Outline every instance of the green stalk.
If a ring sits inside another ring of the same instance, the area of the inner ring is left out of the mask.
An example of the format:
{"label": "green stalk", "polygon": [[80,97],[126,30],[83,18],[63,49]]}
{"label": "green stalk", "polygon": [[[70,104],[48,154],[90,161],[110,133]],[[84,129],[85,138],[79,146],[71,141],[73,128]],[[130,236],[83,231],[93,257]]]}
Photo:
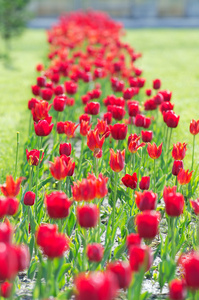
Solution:
{"label": "green stalk", "polygon": [[15,166],[14,177],[16,180],[17,171],[18,157],[19,143],[19,132],[17,132],[17,142],[16,155]]}
{"label": "green stalk", "polygon": [[137,191],[139,188],[139,184],[140,170],[142,158],[142,150],[141,148],[141,153],[140,157],[138,157],[139,162],[138,169],[137,182]]}
{"label": "green stalk", "polygon": [[82,257],[82,270],[83,272],[86,271],[87,264],[86,261],[87,261],[86,254],[87,243],[88,237],[88,233],[86,228],[82,228],[84,229],[84,247]]}
{"label": "green stalk", "polygon": [[80,176],[81,170],[82,161],[84,148],[84,137],[82,137],[81,144],[81,151],[79,163],[78,168],[78,178]]}
{"label": "green stalk", "polygon": [[116,172],[115,177],[115,185],[113,197],[113,203],[112,218],[112,231],[114,227],[115,215],[115,209],[117,197],[117,192],[118,176],[118,172]]}
{"label": "green stalk", "polygon": [[35,200],[36,200],[35,203],[35,220],[37,216],[38,197],[38,182],[39,172],[40,164],[40,160],[42,156],[42,152],[40,148],[41,148],[42,142],[42,137],[39,138],[38,147],[40,152],[39,157],[39,162],[37,166],[36,175],[36,191],[35,195],[36,193]]}
{"label": "green stalk", "polygon": [[171,253],[171,257],[175,262],[175,221],[174,217],[169,217],[170,221],[169,223],[170,229],[170,237],[172,246]]}
{"label": "green stalk", "polygon": [[193,135],[193,144],[192,157],[192,161],[191,170],[193,170],[194,160],[195,144],[195,135]]}
{"label": "green stalk", "polygon": [[156,159],[154,159],[154,191],[153,191],[155,194],[156,190],[155,186],[156,182]]}

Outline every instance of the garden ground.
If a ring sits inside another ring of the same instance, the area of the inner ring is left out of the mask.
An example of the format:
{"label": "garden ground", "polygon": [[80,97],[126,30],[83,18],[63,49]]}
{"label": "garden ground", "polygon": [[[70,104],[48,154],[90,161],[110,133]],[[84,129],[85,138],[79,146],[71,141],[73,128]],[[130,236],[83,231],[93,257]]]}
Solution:
{"label": "garden ground", "polygon": [[[149,88],[154,78],[161,78],[162,82],[162,88],[171,90],[173,93],[172,102],[175,103],[175,112],[181,116],[180,119],[181,126],[173,134],[173,140],[189,143],[191,148],[192,137],[189,133],[189,128],[190,118],[199,119],[199,91],[198,87],[199,79],[199,62],[198,58],[199,40],[199,29],[138,29],[136,30],[128,30],[124,38],[127,42],[135,47],[136,51],[142,52],[143,56],[138,63],[138,67],[143,67],[144,71],[143,76],[147,78],[146,88]],[[20,162],[22,161],[23,147],[28,135],[29,113],[27,109],[27,101],[32,97],[30,86],[35,83],[35,65],[40,62],[43,62],[47,51],[47,47],[44,30],[34,30],[28,29],[23,36],[17,39],[12,42],[11,60],[6,62],[0,58],[0,89],[1,93],[0,102],[0,141],[1,145],[0,150],[0,183],[4,182],[6,174],[13,173],[14,169],[16,142],[16,132],[20,131]],[[190,160],[191,156],[191,150],[187,152],[186,160]],[[196,161],[198,161],[199,156],[198,152],[199,146],[196,146]],[[199,145],[198,139],[196,138],[197,145]],[[1,47],[0,51],[4,51]],[[190,167],[187,164],[186,168]]]}

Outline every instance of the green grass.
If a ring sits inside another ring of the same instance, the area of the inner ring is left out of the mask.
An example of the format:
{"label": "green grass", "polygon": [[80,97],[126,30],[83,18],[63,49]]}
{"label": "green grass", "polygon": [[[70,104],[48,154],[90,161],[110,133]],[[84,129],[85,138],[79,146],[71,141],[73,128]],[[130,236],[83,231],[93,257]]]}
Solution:
{"label": "green grass", "polygon": [[[181,116],[178,129],[173,129],[173,134],[172,141],[179,141],[189,143],[191,148],[192,141],[192,137],[189,132],[189,123],[192,118],[199,119],[199,61],[198,57],[199,41],[198,36],[199,30],[144,29],[140,30],[128,30],[125,40],[133,46],[136,50],[143,52],[143,58],[139,59],[137,66],[141,67],[144,71],[143,76],[147,78],[147,82],[146,87],[150,87],[153,78],[161,78],[162,82],[162,88],[171,90],[173,94],[172,100],[175,104],[175,112]],[[20,160],[21,162],[23,151],[23,146],[27,138],[28,132],[29,112],[27,109],[27,101],[32,97],[30,87],[35,81],[36,76],[35,67],[36,63],[44,61],[47,49],[45,34],[44,30],[27,30],[23,36],[17,39],[12,42],[11,62],[6,66],[2,59],[0,59],[0,89],[1,93],[0,102],[0,141],[1,145],[0,150],[0,184],[5,179],[5,175],[14,171],[15,154],[16,146],[16,132],[20,131]],[[187,150],[187,159],[191,158],[191,150]],[[184,168],[189,168],[191,164],[187,162]],[[196,137],[196,141],[199,145],[198,137]],[[198,153],[199,147],[195,147]],[[196,155],[197,162],[199,155]]]}

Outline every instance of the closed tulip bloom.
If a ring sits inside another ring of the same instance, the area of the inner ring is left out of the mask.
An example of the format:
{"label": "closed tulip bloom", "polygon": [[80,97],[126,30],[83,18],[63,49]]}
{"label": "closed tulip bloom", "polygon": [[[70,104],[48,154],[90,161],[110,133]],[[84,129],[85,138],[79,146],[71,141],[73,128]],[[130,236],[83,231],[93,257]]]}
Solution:
{"label": "closed tulip bloom", "polygon": [[42,89],[40,90],[42,99],[48,101],[50,101],[53,95],[53,90],[49,88],[44,88],[46,89]]}
{"label": "closed tulip bloom", "polygon": [[25,205],[30,206],[34,205],[35,201],[35,193],[31,191],[29,191],[25,193],[24,198],[23,200]]}
{"label": "closed tulip bloom", "polygon": [[122,261],[116,261],[108,264],[107,269],[108,270],[114,273],[117,278],[119,286],[120,289],[124,289],[128,288],[131,282],[132,278],[132,271],[130,266],[128,262]]}
{"label": "closed tulip bloom", "polygon": [[0,219],[5,217],[7,213],[8,207],[8,205],[7,198],[0,196]]}
{"label": "closed tulip bloom", "polygon": [[153,81],[153,89],[160,89],[161,85],[161,80],[160,79],[156,79],[154,80]]}
{"label": "closed tulip bloom", "polygon": [[76,83],[73,81],[66,81],[64,84],[66,92],[68,93],[66,94],[73,95],[77,92],[78,87],[77,83]]}
{"label": "closed tulip bloom", "polygon": [[157,106],[157,105],[154,98],[153,98],[146,100],[144,103],[144,107],[145,111],[149,111],[156,110]]}
{"label": "closed tulip bloom", "polygon": [[171,110],[170,110],[166,112],[163,112],[163,115],[164,121],[169,128],[176,128],[178,125],[178,121],[179,123],[180,116],[178,116]]}
{"label": "closed tulip bloom", "polygon": [[103,118],[107,123],[109,126],[112,122],[112,113],[110,112],[106,112],[108,113],[104,113]]}
{"label": "closed tulip bloom", "polygon": [[40,95],[40,87],[38,85],[34,85],[30,88],[32,88],[32,91],[33,95],[38,96]]}
{"label": "closed tulip bloom", "polygon": [[184,280],[177,279],[173,279],[169,284],[169,299],[172,300],[184,300],[186,297],[187,292],[186,291],[186,286]]}
{"label": "closed tulip bloom", "polygon": [[156,159],[159,158],[162,152],[162,147],[163,143],[162,143],[157,147],[158,146],[154,143],[152,144],[148,144],[147,151],[149,155],[152,159]]}
{"label": "closed tulip bloom", "polygon": [[44,151],[41,156],[41,158],[40,155],[40,151],[36,149],[30,150],[29,152],[26,148],[26,154],[27,160],[30,165],[37,166],[39,163],[39,156],[40,158],[40,164],[41,163],[43,159],[44,155]]}
{"label": "closed tulip bloom", "polygon": [[174,176],[178,176],[178,175],[180,171],[180,169],[183,169],[183,161],[180,160],[176,160],[173,162],[172,173]]}
{"label": "closed tulip bloom", "polygon": [[132,88],[128,88],[125,90],[123,90],[123,96],[125,100],[128,100],[132,98],[134,94],[134,89]]}
{"label": "closed tulip bloom", "polygon": [[186,146],[188,145],[185,143],[183,143],[177,142],[177,144],[173,144],[172,156],[174,159],[175,160],[183,160],[185,156],[187,150]]}
{"label": "closed tulip bloom", "polygon": [[179,173],[178,174],[177,179],[179,184],[184,185],[189,183],[191,179],[193,171],[189,172],[189,170],[180,169]]}
{"label": "closed tulip bloom", "polygon": [[44,254],[45,255],[50,259],[58,258],[63,256],[65,251],[67,251],[69,248],[69,243],[70,241],[68,237],[63,234],[54,234],[56,235],[51,235],[46,243],[42,245],[42,250]]}
{"label": "closed tulip bloom", "polygon": [[41,101],[35,98],[31,98],[28,102],[28,109],[30,110],[34,109],[36,104],[40,102]]}
{"label": "closed tulip bloom", "polygon": [[152,89],[146,89],[145,92],[146,95],[150,97],[152,93]]}
{"label": "closed tulip bloom", "polygon": [[1,242],[11,244],[12,240],[13,232],[12,226],[10,224],[8,220],[3,221],[5,222],[0,223],[0,244]]}
{"label": "closed tulip bloom", "polygon": [[87,245],[86,253],[87,253],[88,260],[94,262],[100,262],[102,260],[104,252],[104,249],[102,245],[97,243],[95,243]]}
{"label": "closed tulip bloom", "polygon": [[97,206],[98,205],[86,205],[79,207],[78,205],[77,210],[77,220],[80,226],[86,228],[91,228],[96,226],[98,222],[99,216],[99,210]]}
{"label": "closed tulip bloom", "polygon": [[170,101],[172,96],[172,92],[171,92],[168,90],[162,90],[158,92],[163,95],[164,99],[165,102],[169,102]]}
{"label": "closed tulip bloom", "polygon": [[143,190],[148,190],[150,185],[150,177],[148,176],[143,176],[140,181],[139,186],[140,189]]}
{"label": "closed tulip bloom", "polygon": [[121,180],[123,184],[127,187],[131,188],[132,189],[136,189],[137,185],[137,174],[136,172],[131,175],[129,174],[125,174],[124,178],[123,176]]}
{"label": "closed tulip bloom", "polygon": [[137,114],[135,118],[135,126],[138,127],[143,127],[144,126],[145,116]]}
{"label": "closed tulip bloom", "polygon": [[68,198],[64,192],[59,191],[55,191],[48,195],[45,195],[45,202],[47,210],[47,212],[50,218],[57,219],[59,219],[67,217],[69,214],[69,209],[72,203]]}
{"label": "closed tulip bloom", "polygon": [[139,114],[140,110],[139,109],[139,103],[136,101],[132,101],[128,102],[128,113],[130,117],[134,117]]}
{"label": "closed tulip bloom", "polygon": [[131,247],[129,252],[130,252],[129,260],[132,272],[139,272],[139,271],[143,266],[145,271],[145,272],[149,270],[152,264],[153,260],[153,255],[151,250],[152,249],[147,246],[143,245],[135,245]]}
{"label": "closed tulip bloom", "polygon": [[128,235],[126,239],[126,243],[128,250],[129,250],[131,246],[137,245],[141,245],[141,240],[142,242],[141,236],[140,238],[139,234],[135,233],[132,233]]}
{"label": "closed tulip bloom", "polygon": [[79,123],[81,123],[83,121],[89,122],[90,125],[90,123],[91,117],[87,114],[82,114],[79,118]]}
{"label": "closed tulip bloom", "polygon": [[173,110],[174,106],[175,105],[170,102],[162,102],[159,108],[162,114],[164,114],[162,113],[170,110]]}
{"label": "closed tulip bloom", "polygon": [[70,156],[72,148],[71,145],[71,143],[63,143],[61,144],[60,145],[59,150],[59,154],[62,155]]}
{"label": "closed tulip bloom", "polygon": [[176,217],[180,216],[183,212],[184,207],[184,203],[185,203],[183,195],[179,193],[173,192],[169,192],[171,193],[165,194],[163,196],[165,204],[165,209],[168,216],[172,217]]}
{"label": "closed tulip bloom", "polygon": [[34,127],[36,135],[39,136],[48,136],[51,132],[54,125],[53,123],[51,124],[50,124],[45,120],[41,120],[37,123],[34,123]]}
{"label": "closed tulip bloom", "polygon": [[6,281],[0,284],[0,296],[6,298],[10,298],[12,292],[13,284],[9,282]]}
{"label": "closed tulip bloom", "polygon": [[46,83],[46,77],[44,76],[41,76],[37,77],[37,85],[40,87],[45,87]]}
{"label": "closed tulip bloom", "polygon": [[86,274],[87,273],[78,274],[75,280],[76,296],[76,300],[86,300],[90,299],[105,300],[110,300],[115,299],[118,289],[118,284],[115,276],[112,272],[108,271],[104,272],[98,272],[93,272]]}
{"label": "closed tulip bloom", "polygon": [[19,177],[15,182],[12,176],[13,175],[7,175],[6,178],[6,183],[2,185],[0,185],[1,191],[4,195],[4,196],[9,197],[16,197],[18,195],[20,191],[20,187],[21,183],[25,178],[23,177]]}
{"label": "closed tulip bloom", "polygon": [[148,210],[155,210],[156,206],[157,198],[157,194],[156,194],[151,191],[144,191],[143,193],[135,191],[135,201],[137,206],[141,211]]}
{"label": "closed tulip bloom", "polygon": [[154,96],[154,101],[156,105],[161,105],[163,103],[164,99],[163,95],[159,93],[158,94]]}
{"label": "closed tulip bloom", "polygon": [[78,123],[76,126],[76,124],[70,121],[66,121],[64,125],[64,131],[67,137],[70,138],[74,137],[75,130],[76,130],[79,125]]}
{"label": "closed tulip bloom", "polygon": [[17,245],[19,246],[15,246],[15,251],[17,256],[18,266],[18,272],[21,272],[28,268],[30,264],[30,256],[29,249],[27,245]]}
{"label": "closed tulip bloom", "polygon": [[85,113],[92,115],[98,115],[100,111],[100,103],[96,102],[89,102],[88,104],[87,102],[85,109],[84,108]]}
{"label": "closed tulip bloom", "polygon": [[38,245],[42,247],[46,244],[50,243],[50,239],[53,235],[57,234],[58,230],[57,225],[53,224],[41,224],[38,228],[35,235],[36,237],[36,241]]}
{"label": "closed tulip bloom", "polygon": [[137,80],[137,84],[139,88],[145,87],[144,86],[146,79],[144,78],[138,77]]}
{"label": "closed tulip bloom", "polygon": [[118,123],[117,123],[112,126],[110,126],[111,134],[113,138],[113,139],[118,140],[124,140],[126,138],[127,132],[127,125]]}
{"label": "closed tulip bloom", "polygon": [[190,204],[193,209],[195,214],[198,215],[199,215],[199,197],[198,199],[194,200],[196,201],[190,200]]}
{"label": "closed tulip bloom", "polygon": [[143,128],[147,129],[147,127],[148,129],[151,124],[151,118],[149,117],[145,117],[144,119],[144,123]]}
{"label": "closed tulip bloom", "polygon": [[149,141],[150,143],[153,137],[153,132],[151,131],[141,131],[141,134],[143,142],[148,143]]}
{"label": "closed tulip bloom", "polygon": [[112,105],[108,105],[108,112],[111,112],[112,116],[114,119],[119,121],[123,119],[125,115],[126,112],[125,111],[123,107],[121,106]]}
{"label": "closed tulip bloom", "polygon": [[66,123],[67,122],[57,122],[56,130],[58,134],[64,134],[65,133],[64,128],[64,127]]}
{"label": "closed tulip bloom", "polygon": [[199,257],[198,253],[193,251],[193,252],[188,253],[186,254],[182,254],[182,255],[179,260],[179,264],[180,266],[183,270],[183,275],[187,288],[191,290],[191,291],[195,291],[199,289],[199,275],[198,277],[199,271]]}
{"label": "closed tulip bloom", "polygon": [[199,132],[199,120],[195,121],[193,118],[190,123],[190,133],[193,135],[197,135]]}
{"label": "closed tulip bloom", "polygon": [[160,218],[160,213],[155,211],[148,211],[146,210],[136,216],[136,220],[135,222],[137,226],[137,230],[141,238],[150,239],[152,239],[157,235],[158,231],[159,224]]}
{"label": "closed tulip bloom", "polygon": [[59,85],[55,87],[54,90],[55,95],[60,95],[64,94],[64,86],[60,85]]}
{"label": "closed tulip bloom", "polygon": [[125,148],[122,152],[119,150],[117,150],[116,154],[113,149],[110,149],[110,163],[109,161],[111,169],[115,172],[119,172],[123,170],[125,163]]}
{"label": "closed tulip bloom", "polygon": [[15,198],[11,197],[13,198],[8,197],[6,200],[7,202],[7,213],[5,214],[12,216],[16,214],[18,210],[19,205],[19,201]]}
{"label": "closed tulip bloom", "polygon": [[56,96],[53,101],[53,106],[55,111],[61,112],[64,111],[66,105],[66,101],[65,97],[60,96]]}
{"label": "closed tulip bloom", "polygon": [[11,280],[13,280],[17,274],[18,270],[18,261],[16,252],[14,248],[14,246],[4,243],[1,242],[0,245],[0,250],[1,248],[0,255],[0,281]]}

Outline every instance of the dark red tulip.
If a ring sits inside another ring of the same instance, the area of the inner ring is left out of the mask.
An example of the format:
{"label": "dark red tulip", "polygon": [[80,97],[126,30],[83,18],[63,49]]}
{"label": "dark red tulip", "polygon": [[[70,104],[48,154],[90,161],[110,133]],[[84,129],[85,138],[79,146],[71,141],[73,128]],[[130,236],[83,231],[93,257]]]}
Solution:
{"label": "dark red tulip", "polygon": [[24,199],[24,204],[28,206],[30,206],[34,205],[35,201],[35,193],[31,191],[29,191],[25,193],[24,197],[23,201]]}
{"label": "dark red tulip", "polygon": [[48,195],[45,195],[45,200],[47,211],[48,214],[50,218],[57,219],[59,219],[67,217],[69,213],[69,209],[72,203],[69,200],[65,193],[60,191],[55,191]]}
{"label": "dark red tulip", "polygon": [[46,83],[46,77],[44,76],[39,76],[41,77],[37,77],[37,85],[40,87],[45,87]]}
{"label": "dark red tulip", "polygon": [[183,161],[179,160],[174,160],[172,169],[172,173],[175,177],[176,176],[179,174],[181,168],[182,170],[183,168]]}
{"label": "dark red tulip", "polygon": [[62,155],[70,156],[72,148],[70,143],[64,143],[60,144],[59,150],[59,154]]}
{"label": "dark red tulip", "polygon": [[158,93],[158,94],[154,96],[154,101],[156,105],[161,105],[163,103],[164,99],[163,95],[160,93]]}
{"label": "dark red tulip", "polygon": [[104,252],[104,249],[102,245],[100,244],[95,243],[87,245],[87,251],[86,249],[88,260],[94,262],[100,262],[102,260]]}
{"label": "dark red tulip", "polygon": [[165,188],[164,191],[163,196],[165,204],[165,209],[168,216],[172,217],[176,217],[180,216],[183,212],[184,207],[184,203],[185,203],[183,195],[179,193],[176,193],[176,187],[173,187],[173,191],[172,189],[169,189],[171,190],[166,192]]}
{"label": "dark red tulip", "polygon": [[161,85],[161,80],[160,79],[157,79],[153,80],[153,89],[157,89],[155,90],[160,89]]}
{"label": "dark red tulip", "polygon": [[123,91],[123,97],[125,100],[129,100],[130,99],[134,96],[134,89],[132,88],[127,88],[127,89]]}
{"label": "dark red tulip", "polygon": [[5,214],[12,216],[16,214],[18,210],[19,205],[19,201],[15,198],[10,198],[9,196],[6,201],[7,201],[7,213]]}
{"label": "dark red tulip", "polygon": [[144,127],[145,116],[143,115],[141,115],[137,114],[135,118],[135,126],[138,127]]}
{"label": "dark red tulip", "polygon": [[39,136],[48,136],[51,132],[54,125],[55,124],[51,124],[51,125],[45,120],[41,120],[37,123],[34,123],[34,127],[36,135]]}
{"label": "dark red tulip", "polygon": [[103,115],[103,119],[107,122],[108,125],[112,123],[112,113],[110,112],[108,112]]}
{"label": "dark red tulip", "polygon": [[10,298],[12,292],[13,284],[9,282],[6,281],[0,284],[0,296],[7,299],[8,298]]}
{"label": "dark red tulip", "polygon": [[149,111],[156,110],[157,106],[157,105],[154,98],[153,98],[146,100],[144,103],[144,107],[145,111]]}
{"label": "dark red tulip", "polygon": [[34,109],[36,104],[39,103],[40,100],[39,100],[35,98],[30,98],[32,99],[28,101],[28,109],[30,110]]}
{"label": "dark red tulip", "polygon": [[65,94],[64,93],[64,86],[60,85],[59,85],[55,87],[54,90],[54,94],[58,96],[59,95]]}
{"label": "dark red tulip", "polygon": [[126,138],[127,132],[127,125],[118,123],[117,123],[112,126],[110,126],[111,133],[112,137],[116,140],[124,140]]}
{"label": "dark red tulip", "polygon": [[137,230],[141,238],[150,239],[152,239],[157,235],[158,231],[159,224],[160,218],[160,213],[152,210],[148,211],[146,210],[136,216],[136,220]]}
{"label": "dark red tulip", "polygon": [[159,108],[162,114],[164,114],[162,113],[170,110],[173,110],[174,106],[175,105],[170,102],[162,102]]}
{"label": "dark red tulip", "polygon": [[193,135],[197,135],[199,132],[199,120],[195,121],[193,118],[190,123],[190,133]]}
{"label": "dark red tulip", "polygon": [[152,89],[146,89],[145,91],[146,95],[150,97],[152,93]]}
{"label": "dark red tulip", "polygon": [[169,102],[170,101],[172,96],[172,92],[171,92],[167,90],[162,90],[157,93],[162,94],[163,97],[165,102]]}
{"label": "dark red tulip", "polygon": [[18,245],[20,246],[15,246],[15,251],[17,255],[18,267],[18,272],[21,272],[28,268],[30,263],[30,256],[29,249],[27,245]]}
{"label": "dark red tulip", "polygon": [[178,125],[178,121],[179,123],[180,116],[177,116],[172,110],[168,110],[170,111],[163,112],[163,115],[164,121],[169,128],[176,128]]}
{"label": "dark red tulip", "polygon": [[26,154],[27,160],[30,165],[37,166],[39,163],[39,156],[40,158],[40,164],[41,163],[43,159],[44,155],[44,151],[41,156],[41,158],[40,155],[40,151],[36,149],[30,150],[29,152],[26,148]]}
{"label": "dark red tulip", "polygon": [[58,134],[64,134],[65,132],[64,127],[66,124],[66,122],[57,122],[57,125],[56,130]]}
{"label": "dark red tulip", "polygon": [[139,186],[140,189],[143,190],[148,190],[150,185],[150,177],[148,176],[143,176],[140,181]]}
{"label": "dark red tulip", "polygon": [[169,284],[169,299],[172,300],[184,300],[186,297],[187,292],[186,291],[186,286],[184,280],[177,279],[173,279]]}
{"label": "dark red tulip", "polygon": [[32,88],[32,91],[33,95],[38,96],[40,95],[40,87],[38,85],[34,85],[30,88]]}
{"label": "dark red tulip", "polygon": [[100,111],[100,103],[96,102],[89,102],[88,104],[87,102],[85,109],[84,108],[85,113],[92,115],[98,115]]}
{"label": "dark red tulip", "polygon": [[90,121],[91,117],[87,114],[82,114],[79,118],[79,123],[83,122],[81,121],[89,122],[90,125]]}
{"label": "dark red tulip", "polygon": [[157,198],[157,194],[156,194],[151,191],[144,191],[143,193],[135,191],[135,200],[136,204],[141,211],[148,210],[155,210],[156,206]]}
{"label": "dark red tulip", "polygon": [[112,105],[108,105],[108,112],[111,112],[112,116],[114,119],[119,121],[123,119],[125,115],[126,112],[125,111],[123,107],[121,106]]}
{"label": "dark red tulip", "polygon": [[60,96],[56,96],[53,101],[53,106],[55,111],[61,112],[64,111],[66,104],[66,98],[61,95]]}
{"label": "dark red tulip", "polygon": [[140,110],[139,109],[139,103],[136,101],[129,101],[128,104],[128,113],[130,117],[134,117],[139,114]]}
{"label": "dark red tulip", "polygon": [[99,216],[99,210],[97,206],[98,205],[85,205],[83,206],[78,206],[77,209],[77,220],[80,226],[86,228],[91,228],[96,226],[98,222]]}
{"label": "dark red tulip", "polygon": [[127,187],[131,188],[132,189],[136,189],[137,185],[137,174],[136,172],[131,175],[129,174],[125,174],[124,178],[123,176],[121,180],[123,184]]}
{"label": "dark red tulip", "polygon": [[113,272],[117,278],[119,286],[120,289],[124,289],[128,288],[131,282],[132,278],[132,271],[130,266],[128,262],[122,261],[116,261],[108,264],[107,269],[109,271]]}
{"label": "dark red tulip", "polygon": [[46,89],[41,89],[40,91],[42,99],[48,101],[50,101],[53,95],[53,90],[49,88],[44,88]]}
{"label": "dark red tulip", "polygon": [[8,203],[6,198],[1,196],[0,197],[0,219],[4,218],[6,216],[8,208]]}
{"label": "dark red tulip", "polygon": [[153,256],[151,250],[152,249],[147,246],[143,245],[135,245],[131,247],[130,246],[129,254],[130,252],[129,260],[131,268],[133,272],[138,272],[142,266],[143,268],[144,266],[144,270],[147,271],[149,270],[152,264],[153,260]]}
{"label": "dark red tulip", "polygon": [[153,137],[153,132],[151,131],[141,131],[141,134],[143,142],[148,143],[149,141],[150,143]]}
{"label": "dark red tulip", "polygon": [[137,80],[137,86],[140,88],[144,87],[144,86],[146,79],[144,78],[138,77]]}

